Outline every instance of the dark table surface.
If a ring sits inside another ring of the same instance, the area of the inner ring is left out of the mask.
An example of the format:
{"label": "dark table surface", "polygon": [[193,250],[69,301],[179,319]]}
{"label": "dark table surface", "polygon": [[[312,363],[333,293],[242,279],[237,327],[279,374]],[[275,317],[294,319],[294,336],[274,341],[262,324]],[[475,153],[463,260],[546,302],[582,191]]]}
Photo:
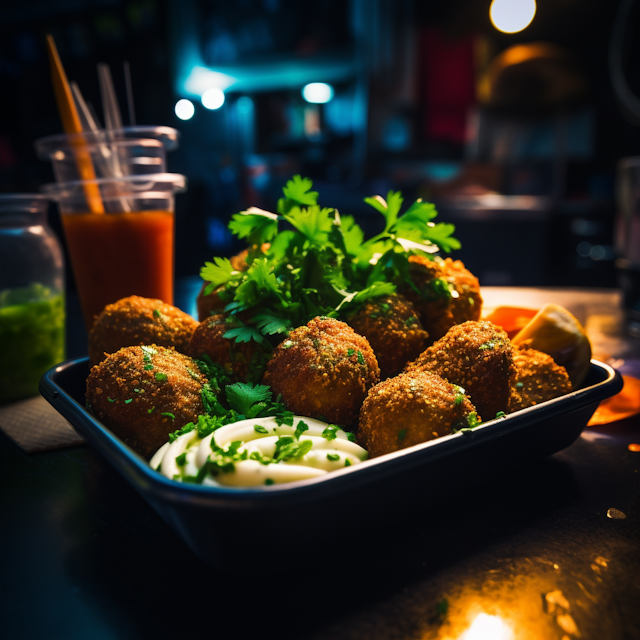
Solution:
{"label": "dark table surface", "polygon": [[[640,442],[640,415],[586,431],[570,448],[495,481],[479,482],[451,502],[415,511],[375,531],[343,534],[311,548],[301,539],[261,540],[256,530],[256,544],[264,544],[264,562],[250,571],[224,576],[199,561],[148,504],[92,448],[85,446],[27,455],[0,433],[0,638],[83,638],[245,637],[512,640],[528,638],[616,640],[640,638],[640,454],[628,445]],[[493,288],[484,292],[487,307],[504,301],[515,306],[539,306],[541,302],[562,300],[586,325],[597,355],[621,366],[640,356],[640,342],[621,331],[618,292]],[[192,299],[193,280],[181,284],[185,300]],[[610,518],[613,508],[627,517]]]}

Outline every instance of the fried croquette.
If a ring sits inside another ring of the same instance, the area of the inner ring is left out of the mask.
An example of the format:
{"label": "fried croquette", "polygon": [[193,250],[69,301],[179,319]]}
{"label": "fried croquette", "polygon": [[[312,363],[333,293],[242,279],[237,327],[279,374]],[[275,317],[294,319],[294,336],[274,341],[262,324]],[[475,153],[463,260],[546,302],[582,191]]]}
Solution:
{"label": "fried croquette", "polygon": [[153,343],[164,347],[174,347],[178,351],[184,353],[198,322],[189,315],[179,309],[160,300],[131,295],[107,306],[97,317],[89,334],[88,352],[91,365],[96,364],[104,359],[106,354],[114,353],[123,347],[144,345]]}
{"label": "fried croquette", "polygon": [[572,391],[572,386],[566,369],[555,362],[552,357],[547,354],[530,348],[526,343],[514,350],[514,362],[516,369],[515,383],[512,388],[508,408],[509,413],[564,395]]}
{"label": "fried croquette", "polygon": [[398,374],[408,362],[413,360],[428,347],[428,334],[423,328],[412,303],[399,293],[373,299],[360,308],[356,313],[348,317],[346,321],[357,333],[366,337],[373,350],[379,365],[381,380]]}
{"label": "fried croquette", "polygon": [[91,369],[86,384],[86,401],[91,412],[128,445],[143,457],[148,458],[166,442],[170,433],[190,422],[197,420],[198,415],[205,412],[201,395],[204,385],[209,381],[200,371],[193,359],[174,350],[156,345],[143,345],[122,348]]}
{"label": "fried croquette", "polygon": [[268,343],[260,344],[253,340],[239,343],[232,339],[223,338],[224,334],[235,326],[233,318],[220,314],[204,319],[194,332],[186,352],[190,356],[197,359],[202,359],[203,355],[210,357],[213,362],[223,367],[237,381],[258,381],[264,371],[264,366],[271,353],[271,347]]}
{"label": "fried croquette", "polygon": [[482,301],[478,279],[466,269],[460,260],[444,259],[437,257],[430,259],[425,256],[415,255],[409,257],[409,267],[412,280],[419,293],[408,287],[402,287],[401,292],[414,304],[424,328],[428,333],[432,341],[440,339],[452,326],[471,320],[479,320],[481,313]]}
{"label": "fried croquette", "polygon": [[507,412],[510,393],[516,371],[513,359],[513,348],[506,333],[500,328],[487,321],[470,321],[451,327],[444,337],[436,342],[419,356],[415,361],[407,366],[407,370],[420,370],[432,372],[465,389],[480,415],[486,420],[492,420],[499,411]]}
{"label": "fried croquette", "polygon": [[369,389],[379,381],[379,368],[375,355],[366,338],[356,333],[345,322],[325,317],[315,317],[305,325],[290,332],[287,339],[277,346],[265,372],[263,383],[271,386],[274,396],[280,395],[288,409],[299,415],[321,419],[344,426],[350,426],[356,422],[362,403]]}
{"label": "fried croquette", "polygon": [[478,417],[474,406],[461,388],[434,374],[424,371],[414,370],[383,381],[371,389],[361,408],[357,440],[373,457],[408,447],[449,434],[454,430],[469,427]]}

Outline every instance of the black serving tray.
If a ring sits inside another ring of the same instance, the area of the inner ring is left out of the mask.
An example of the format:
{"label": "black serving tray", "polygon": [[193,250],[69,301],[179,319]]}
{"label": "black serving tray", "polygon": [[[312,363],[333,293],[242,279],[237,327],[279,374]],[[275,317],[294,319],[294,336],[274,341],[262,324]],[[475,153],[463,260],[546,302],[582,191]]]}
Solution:
{"label": "black serving tray", "polygon": [[582,388],[564,396],[487,423],[468,433],[456,433],[367,461],[317,478],[286,484],[247,488],[199,486],[170,480],[150,468],[147,462],[119,439],[85,409],[85,382],[89,371],[88,358],[63,363],[46,372],[40,382],[40,392],[73,426],[151,505],[201,559],[216,567],[237,570],[239,565],[262,566],[266,544],[300,544],[344,540],[356,541],[372,527],[417,511],[425,512],[469,487],[476,489],[481,482],[564,449],[577,439],[601,401],[619,392],[624,384],[620,374],[607,365],[594,360]]}

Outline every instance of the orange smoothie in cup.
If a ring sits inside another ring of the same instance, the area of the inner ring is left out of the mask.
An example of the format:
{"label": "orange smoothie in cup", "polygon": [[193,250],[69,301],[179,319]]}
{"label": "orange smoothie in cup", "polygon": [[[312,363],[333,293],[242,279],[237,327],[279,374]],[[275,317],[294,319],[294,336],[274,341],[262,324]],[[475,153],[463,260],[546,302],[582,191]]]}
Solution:
{"label": "orange smoothie in cup", "polygon": [[173,276],[174,216],[171,211],[161,210],[97,214],[93,213],[62,213],[62,220],[86,328],[90,329],[96,316],[109,304],[131,295],[160,299],[169,304],[173,304]]}

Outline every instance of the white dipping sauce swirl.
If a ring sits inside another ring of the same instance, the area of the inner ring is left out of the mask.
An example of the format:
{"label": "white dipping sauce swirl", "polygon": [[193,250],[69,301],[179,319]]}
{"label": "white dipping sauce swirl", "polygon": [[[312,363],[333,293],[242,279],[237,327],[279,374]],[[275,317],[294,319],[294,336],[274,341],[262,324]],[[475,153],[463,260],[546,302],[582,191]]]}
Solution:
{"label": "white dipping sauce swirl", "polygon": [[[360,463],[368,457],[366,450],[348,439],[347,433],[326,423],[310,418],[294,416],[292,425],[283,424],[278,425],[274,417],[247,419],[220,427],[204,438],[200,438],[196,428],[163,445],[151,459],[150,466],[170,479],[191,481],[198,476],[203,485],[250,486],[286,483],[323,475],[331,471]],[[215,476],[208,470],[202,475],[201,470],[215,454],[213,446],[225,451],[235,443],[237,455],[247,451],[246,459],[236,460],[222,469],[214,469]],[[307,443],[304,448],[310,447],[304,455],[276,461],[274,457],[277,450],[279,439],[288,436],[299,443]],[[301,433],[300,422],[309,427]],[[296,429],[299,429],[299,437],[295,439]]]}

